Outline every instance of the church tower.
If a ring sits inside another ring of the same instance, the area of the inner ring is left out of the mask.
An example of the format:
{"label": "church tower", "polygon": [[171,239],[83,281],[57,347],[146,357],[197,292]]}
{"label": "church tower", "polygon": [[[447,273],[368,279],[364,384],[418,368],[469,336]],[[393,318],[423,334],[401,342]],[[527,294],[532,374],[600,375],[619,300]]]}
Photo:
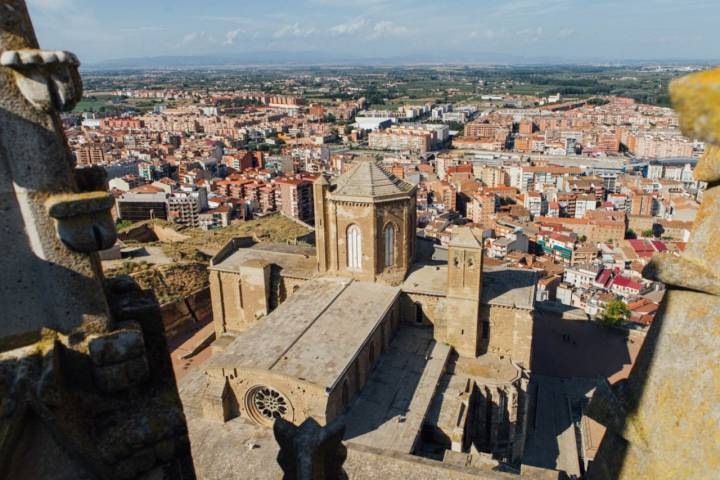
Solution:
{"label": "church tower", "polygon": [[347,276],[363,281],[380,282],[396,285],[402,282],[414,260],[415,250],[416,187],[384,170],[374,159],[355,160],[350,170],[341,176],[331,185],[325,177],[318,178],[313,185],[314,193],[316,228],[317,264],[319,272]]}
{"label": "church tower", "polygon": [[327,221],[326,200],[326,195],[330,187],[330,183],[324,174],[321,174],[315,181],[313,185],[314,216],[315,220],[316,247],[318,266],[318,271],[323,272],[327,271],[328,267],[328,254],[326,240],[327,231],[326,228]]}
{"label": "church tower", "polygon": [[483,254],[482,241],[477,238],[470,227],[458,228],[454,234],[449,245],[447,300],[446,306],[447,322],[446,342],[456,349],[460,355],[473,358],[477,356],[482,335],[482,329],[480,319],[480,303],[482,284],[482,274]]}

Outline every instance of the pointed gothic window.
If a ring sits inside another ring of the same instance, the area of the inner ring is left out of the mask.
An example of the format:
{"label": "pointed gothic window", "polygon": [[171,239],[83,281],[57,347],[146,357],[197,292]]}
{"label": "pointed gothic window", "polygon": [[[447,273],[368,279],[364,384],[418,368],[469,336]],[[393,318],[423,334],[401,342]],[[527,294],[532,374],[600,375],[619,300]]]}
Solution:
{"label": "pointed gothic window", "polygon": [[390,223],[385,226],[384,232],[384,267],[392,267],[395,263],[395,228],[393,224]]}
{"label": "pointed gothic window", "polygon": [[362,239],[360,227],[354,224],[348,227],[347,232],[347,265],[350,270],[362,270]]}

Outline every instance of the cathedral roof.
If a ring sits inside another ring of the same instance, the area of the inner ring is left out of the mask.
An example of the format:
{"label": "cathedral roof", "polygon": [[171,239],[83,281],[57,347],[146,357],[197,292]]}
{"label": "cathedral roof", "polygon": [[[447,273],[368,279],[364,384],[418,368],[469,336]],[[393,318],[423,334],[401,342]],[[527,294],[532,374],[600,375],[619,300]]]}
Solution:
{"label": "cathedral roof", "polygon": [[414,192],[415,186],[397,177],[384,169],[375,160],[357,160],[349,171],[339,177],[336,182],[336,187],[332,194],[332,198],[345,197],[350,197],[366,201],[379,201],[405,197]]}

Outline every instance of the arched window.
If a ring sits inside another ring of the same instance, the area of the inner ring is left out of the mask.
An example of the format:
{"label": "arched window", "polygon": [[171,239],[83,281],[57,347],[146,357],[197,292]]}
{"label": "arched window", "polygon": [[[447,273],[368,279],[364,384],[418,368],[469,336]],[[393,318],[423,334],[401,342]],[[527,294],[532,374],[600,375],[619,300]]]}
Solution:
{"label": "arched window", "polygon": [[395,228],[392,223],[388,223],[384,229],[384,266],[387,267],[393,266],[395,263]]}
{"label": "arched window", "polygon": [[347,265],[350,270],[362,270],[362,239],[360,227],[354,224],[348,227],[347,232]]}

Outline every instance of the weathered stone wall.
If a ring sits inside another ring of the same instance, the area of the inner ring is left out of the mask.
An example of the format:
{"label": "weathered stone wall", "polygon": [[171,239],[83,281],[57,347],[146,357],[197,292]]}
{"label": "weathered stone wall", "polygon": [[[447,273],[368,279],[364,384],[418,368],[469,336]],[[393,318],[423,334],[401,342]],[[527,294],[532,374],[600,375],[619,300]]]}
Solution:
{"label": "weathered stone wall", "polygon": [[[373,211],[367,204],[358,204],[346,202],[332,202],[330,211],[334,213],[334,221],[331,226],[332,237],[329,244],[334,258],[333,262],[336,267],[336,272],[361,280],[374,281],[377,252],[376,232]],[[362,271],[353,271],[348,268],[348,255],[347,234],[348,228],[352,225],[358,225],[361,231],[362,265]],[[338,248],[332,248],[336,244]]]}
{"label": "weathered stone wall", "polygon": [[[318,237],[318,259],[327,258],[327,271],[366,281],[380,281],[396,285],[403,281],[414,258],[414,219],[413,198],[398,201],[376,204],[330,200],[326,200],[324,207],[327,219],[322,235]],[[362,267],[360,271],[352,271],[348,268],[347,229],[352,225],[357,225],[362,233]],[[394,240],[394,264],[388,267],[384,265],[385,259],[384,228],[390,223],[395,227]],[[324,266],[320,259],[319,269]]]}
{"label": "weathered stone wall", "polygon": [[267,315],[271,311],[270,299],[271,267],[269,263],[253,260],[249,260],[240,266],[240,284],[241,296],[240,301],[244,319],[246,324],[253,323]]}
{"label": "weathered stone wall", "polygon": [[509,463],[519,462],[522,458],[522,453],[524,448],[527,417],[527,380],[519,379],[513,382],[499,384],[495,382],[476,383],[472,407],[476,414],[471,434],[476,446],[480,451],[492,453],[493,456]]}
{"label": "weathered stone wall", "polygon": [[[377,273],[376,280],[392,284],[399,284],[404,280],[408,270],[413,261],[413,249],[410,244],[415,238],[414,231],[409,236],[410,208],[408,201],[383,203],[377,207],[375,216],[376,222],[374,229],[377,233],[376,241],[377,245],[376,271]],[[388,267],[384,266],[385,256],[385,242],[384,237],[385,227],[390,224],[394,227],[394,265]]]}
{"label": "weathered stone wall", "polygon": [[244,316],[241,299],[240,275],[236,273],[232,272],[211,271],[210,276],[210,286],[213,309],[213,316],[216,332],[218,338],[226,332],[239,332],[245,330],[247,327]]}
{"label": "weathered stone wall", "polygon": [[238,333],[243,331],[276,308],[308,281],[304,278],[281,276],[279,271],[270,265],[265,265],[260,268],[244,266],[240,268],[242,273],[211,270],[209,277],[212,310],[216,333],[218,337],[224,333]]}
{"label": "weathered stone wall", "polygon": [[[288,412],[285,419],[296,424],[302,423],[305,419],[311,416],[324,425],[328,398],[323,388],[314,384],[264,370],[246,369],[237,368],[231,371],[207,370],[212,382],[216,384],[224,384],[226,378],[231,391],[225,393],[230,395],[230,401],[226,397],[224,401],[231,410],[225,414],[225,419],[228,420],[239,416],[255,423],[261,422],[266,426],[271,426],[271,422],[253,413],[252,400],[253,391],[260,387],[268,387],[282,394],[288,403]],[[205,402],[215,410],[220,399],[212,395]]]}
{"label": "weathered stone wall", "polygon": [[278,279],[279,287],[280,285],[279,292],[273,292],[274,299],[271,296],[271,304],[275,308],[291,296],[309,280],[305,278],[300,278],[283,276]]}
{"label": "weathered stone wall", "polygon": [[161,313],[166,336],[170,338],[174,336],[190,330],[198,324],[196,323],[212,314],[212,308],[210,291],[210,287],[208,286],[193,293],[182,299],[160,305]]}
{"label": "weathered stone wall", "polygon": [[430,295],[404,292],[400,297],[401,309],[401,321],[409,323],[414,323],[433,326],[434,336],[435,340],[446,343],[446,317],[443,300],[445,297],[434,295]]}
{"label": "weathered stone wall", "polygon": [[508,356],[516,363],[529,369],[533,328],[533,312],[512,307],[482,305],[480,315],[483,322],[481,338],[481,350],[503,356]]}

